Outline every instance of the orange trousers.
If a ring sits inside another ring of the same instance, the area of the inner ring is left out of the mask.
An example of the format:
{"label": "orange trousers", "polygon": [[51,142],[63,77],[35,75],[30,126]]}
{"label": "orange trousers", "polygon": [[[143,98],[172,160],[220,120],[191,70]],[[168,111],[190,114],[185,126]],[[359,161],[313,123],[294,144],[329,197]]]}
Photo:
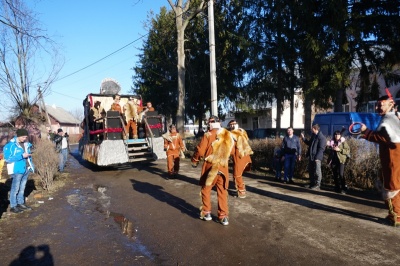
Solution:
{"label": "orange trousers", "polygon": [[177,174],[179,171],[180,166],[180,162],[179,151],[178,151],[174,153],[167,153],[167,166],[168,174],[170,175]]}
{"label": "orange trousers", "polygon": [[137,138],[138,135],[137,124],[135,121],[131,120],[130,119],[127,123],[126,128],[126,130],[128,134],[128,138],[129,138],[130,130],[131,127],[132,129],[133,138]]}
{"label": "orange trousers", "polygon": [[243,191],[247,190],[245,188],[245,182],[244,184],[242,175],[237,175],[234,173],[233,172],[233,177],[235,184],[235,186],[238,191]]}
{"label": "orange trousers", "polygon": [[202,204],[201,211],[202,209],[203,214],[210,213],[212,208],[211,203],[211,192],[213,187],[216,186],[218,203],[218,219],[223,219],[224,217],[229,215],[228,206],[228,193],[227,189],[225,189],[224,185],[226,177],[220,174],[218,174],[215,179],[211,186],[202,186],[201,190]]}
{"label": "orange trousers", "polygon": [[385,204],[387,207],[389,211],[389,213],[387,217],[390,221],[392,221],[394,226],[400,226],[400,191],[395,197],[385,200]]}

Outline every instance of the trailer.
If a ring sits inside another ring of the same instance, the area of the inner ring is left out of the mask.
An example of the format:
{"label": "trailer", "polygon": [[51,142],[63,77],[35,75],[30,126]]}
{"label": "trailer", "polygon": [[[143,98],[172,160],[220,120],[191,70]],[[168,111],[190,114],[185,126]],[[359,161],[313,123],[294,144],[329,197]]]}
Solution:
{"label": "trailer", "polygon": [[[160,115],[156,112],[149,112],[140,115],[140,121],[138,121],[138,138],[130,138],[126,128],[126,122],[123,114],[117,111],[112,111],[111,106],[114,102],[113,98],[114,94],[92,94],[87,95],[83,101],[84,111],[84,118],[81,124],[83,131],[83,135],[79,142],[79,151],[83,159],[99,166],[108,166],[128,163],[148,161],[157,159],[159,153],[154,148],[162,146],[162,135],[166,130],[164,115]],[[102,114],[100,118],[94,120],[90,114],[92,108],[96,102],[100,102],[100,106]],[[122,109],[131,97],[138,98],[141,106],[142,104],[142,98],[138,95],[120,95],[120,105]]]}

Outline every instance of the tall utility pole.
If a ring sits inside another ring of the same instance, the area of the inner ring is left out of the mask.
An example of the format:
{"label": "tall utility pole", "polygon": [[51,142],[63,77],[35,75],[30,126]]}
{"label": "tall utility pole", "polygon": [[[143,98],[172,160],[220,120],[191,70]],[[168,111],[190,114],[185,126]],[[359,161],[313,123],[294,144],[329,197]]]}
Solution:
{"label": "tall utility pole", "polygon": [[219,116],[218,115],[218,111],[217,92],[216,69],[215,46],[214,22],[214,0],[209,0],[208,3],[208,13],[209,35],[209,39],[210,61],[210,70],[211,92],[211,115]]}

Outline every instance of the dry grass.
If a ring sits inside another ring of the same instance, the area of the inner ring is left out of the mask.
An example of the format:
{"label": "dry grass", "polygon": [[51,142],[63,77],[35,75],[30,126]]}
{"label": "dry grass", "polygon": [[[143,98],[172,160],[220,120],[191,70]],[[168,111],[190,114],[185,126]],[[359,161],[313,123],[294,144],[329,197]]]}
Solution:
{"label": "dry grass", "polygon": [[[373,189],[381,167],[376,145],[362,139],[357,139],[351,138],[347,140],[351,150],[351,157],[346,164],[345,171],[345,177],[349,186],[354,188],[363,189]],[[252,156],[253,166],[253,170],[265,171],[266,170],[273,171],[273,161],[274,149],[281,146],[282,140],[280,139],[264,139],[262,140],[250,140],[250,145],[255,153]],[[294,177],[298,179],[308,179],[308,170],[307,172],[308,160],[306,154],[308,146],[301,142],[302,148],[302,160],[296,163]],[[326,153],[325,159],[322,165],[323,182],[326,184],[333,184],[333,177],[331,169],[326,163],[327,155]],[[189,158],[192,155],[199,141],[200,140],[186,140],[187,154]]]}
{"label": "dry grass", "polygon": [[39,141],[35,144],[35,148],[32,155],[32,159],[35,166],[35,171],[39,178],[42,188],[49,191],[53,188],[54,182],[54,178],[58,171],[59,159],[58,153],[56,153],[54,144],[50,141],[46,139]]}

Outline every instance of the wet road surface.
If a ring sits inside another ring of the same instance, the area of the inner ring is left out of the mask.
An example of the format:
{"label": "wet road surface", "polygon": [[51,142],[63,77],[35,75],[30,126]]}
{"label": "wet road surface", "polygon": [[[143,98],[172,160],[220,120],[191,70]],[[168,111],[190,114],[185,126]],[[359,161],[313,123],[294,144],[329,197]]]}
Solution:
{"label": "wet road surface", "polygon": [[400,228],[393,228],[381,223],[388,212],[377,196],[354,191],[346,195],[337,194],[327,190],[311,191],[296,185],[288,185],[274,182],[272,178],[264,174],[248,173],[244,178],[248,191],[248,198],[242,199],[235,197],[232,189],[229,198],[230,218],[228,227],[216,222],[216,194],[213,190],[213,221],[207,222],[199,220],[200,188],[197,184],[201,166],[193,170],[188,159],[182,160],[180,174],[177,179],[165,180],[166,160],[161,160],[143,165],[139,164],[99,169],[80,161],[76,150],[69,160],[67,183],[57,191],[40,199],[30,199],[34,210],[17,215],[4,213],[0,221],[0,249],[3,265],[202,265],[207,264],[232,265],[391,265],[400,261],[398,245],[400,238]]}

